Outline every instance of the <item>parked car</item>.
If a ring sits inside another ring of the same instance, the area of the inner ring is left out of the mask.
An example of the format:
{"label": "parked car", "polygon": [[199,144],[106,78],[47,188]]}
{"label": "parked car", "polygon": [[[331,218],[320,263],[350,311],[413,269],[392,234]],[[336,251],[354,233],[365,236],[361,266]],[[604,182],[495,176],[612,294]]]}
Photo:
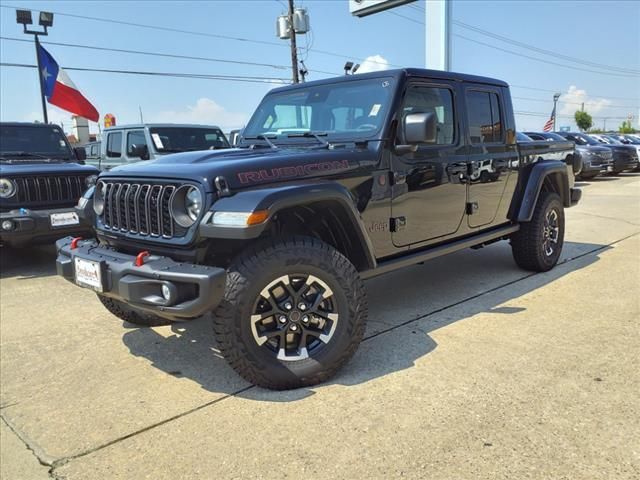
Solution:
{"label": "parked car", "polygon": [[631,171],[636,171],[640,170],[640,163],[637,158],[640,157],[640,140],[634,140],[623,135],[609,134],[595,134],[591,136],[602,143],[606,143],[608,145],[625,146],[627,151],[632,157],[635,149],[636,167]]}
{"label": "parked car", "polygon": [[101,157],[101,142],[97,141],[95,142],[91,142],[86,144],[81,148],[84,148],[86,156],[86,163],[91,164],[97,166]]}
{"label": "parked car", "polygon": [[240,135],[241,135],[242,130],[240,129],[234,129],[229,132],[228,138],[230,145],[234,147],[238,144]]}
{"label": "parked car", "polygon": [[[352,356],[364,334],[367,317],[367,297],[362,280],[469,247],[479,247],[500,240],[509,240],[516,263],[526,270],[547,271],[558,262],[564,239],[564,209],[579,202],[581,191],[575,187],[571,168],[557,160],[545,160],[547,153],[572,151],[566,142],[518,142],[508,84],[500,80],[441,71],[404,69],[337,77],[278,88],[267,94],[246,126],[237,149],[179,153],[155,162],[141,162],[102,173],[96,187],[87,193],[79,210],[85,218],[93,218],[98,238],[79,241],[69,238],[58,241],[57,271],[67,280],[96,291],[102,304],[117,317],[141,325],[187,320],[214,311],[214,329],[220,351],[238,373],[254,384],[277,390],[312,385],[330,378]],[[470,177],[488,161],[496,180],[485,183]]]}
{"label": "parked car", "polygon": [[[582,168],[582,161],[580,155],[575,155],[574,150],[570,153],[557,153],[551,154],[547,159],[560,160],[571,166],[575,177],[581,174]],[[544,132],[524,132],[527,136],[534,140],[541,141],[556,141],[565,142],[568,140],[556,133]]]}
{"label": "parked car", "polygon": [[230,148],[229,143],[220,128],[216,126],[177,124],[139,124],[137,125],[125,125],[107,128],[103,131],[101,156],[98,163],[90,162],[102,170],[109,170],[114,167],[125,164],[145,160],[153,160],[171,153],[201,150],[213,150]]}
{"label": "parked car", "polygon": [[612,151],[595,140],[586,135],[581,133],[563,132],[558,132],[558,135],[575,143],[575,155],[580,157],[582,168],[579,178],[585,180],[595,178],[596,176],[613,172],[614,168]]}
{"label": "parked car", "polygon": [[625,145],[611,137],[606,135],[592,134],[589,136],[602,145],[612,150],[614,162],[614,169],[612,174],[616,175],[626,170],[632,170],[638,167],[638,155],[636,149],[631,146]]}
{"label": "parked car", "polygon": [[1,122],[0,127],[0,244],[17,247],[37,243],[42,243],[70,235],[91,235],[91,224],[80,219],[74,207],[86,189],[93,186],[99,173],[96,168],[80,164],[84,159],[84,148],[72,149],[60,127],[46,124]]}

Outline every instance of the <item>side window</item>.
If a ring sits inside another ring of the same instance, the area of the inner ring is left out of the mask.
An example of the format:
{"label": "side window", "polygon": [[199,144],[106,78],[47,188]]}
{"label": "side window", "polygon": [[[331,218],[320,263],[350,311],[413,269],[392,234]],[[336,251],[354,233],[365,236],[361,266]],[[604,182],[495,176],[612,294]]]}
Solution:
{"label": "side window", "polygon": [[115,132],[113,133],[109,133],[107,141],[107,148],[106,153],[108,157],[121,157],[122,151],[122,132]]}
{"label": "side window", "polygon": [[412,86],[407,91],[403,102],[402,113],[402,119],[406,114],[417,113],[432,113],[436,116],[437,122],[437,136],[434,145],[451,145],[454,141],[455,133],[454,120],[453,97],[451,90],[442,87]]}
{"label": "side window", "polygon": [[503,134],[502,115],[497,94],[491,92],[473,91],[468,91],[466,95],[470,137],[471,143],[475,144],[499,142],[503,139]]}
{"label": "side window", "polygon": [[138,131],[132,131],[127,133],[127,156],[133,155],[133,145],[140,146],[146,145],[146,140],[145,136],[144,131],[140,130]]}

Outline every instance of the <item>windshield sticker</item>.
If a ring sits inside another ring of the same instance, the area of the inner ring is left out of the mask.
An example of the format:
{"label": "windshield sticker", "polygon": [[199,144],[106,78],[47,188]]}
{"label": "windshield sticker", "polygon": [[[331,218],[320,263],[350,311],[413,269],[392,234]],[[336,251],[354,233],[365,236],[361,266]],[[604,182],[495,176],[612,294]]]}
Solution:
{"label": "windshield sticker", "polygon": [[379,112],[382,105],[380,104],[374,104],[372,107],[370,112],[368,116],[370,117],[374,117],[378,115]]}
{"label": "windshield sticker", "polygon": [[382,87],[385,88],[389,86],[390,84],[390,82],[389,81],[386,81],[382,82]]}
{"label": "windshield sticker", "polygon": [[59,141],[60,147],[65,147],[66,145],[64,140],[60,139]]}
{"label": "windshield sticker", "polygon": [[164,147],[161,139],[158,133],[152,133],[152,138],[157,149],[163,149]]}

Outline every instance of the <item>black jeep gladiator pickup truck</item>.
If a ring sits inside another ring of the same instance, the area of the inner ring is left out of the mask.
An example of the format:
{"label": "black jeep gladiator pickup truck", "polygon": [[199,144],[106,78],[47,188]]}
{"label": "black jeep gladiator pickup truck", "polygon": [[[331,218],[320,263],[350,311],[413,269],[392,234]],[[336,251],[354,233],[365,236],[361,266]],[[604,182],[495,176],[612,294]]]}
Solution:
{"label": "black jeep gladiator pickup truck", "polygon": [[[236,149],[179,153],[158,160],[117,168],[101,174],[94,189],[89,190],[78,208],[84,218],[93,218],[98,238],[86,240],[68,238],[58,241],[57,273],[83,287],[94,289],[106,308],[121,319],[141,325],[187,320],[213,311],[213,327],[220,350],[235,370],[252,383],[274,389],[294,388],[327,380],[353,355],[365,331],[367,300],[363,279],[466,248],[482,246],[500,240],[510,240],[516,264],[532,271],[549,271],[558,261],[564,238],[564,209],[579,202],[581,191],[574,188],[571,167],[560,161],[543,160],[545,154],[565,150],[568,146],[546,141],[517,144],[509,86],[500,80],[413,68],[341,77],[278,88],[266,95],[247,125]],[[478,169],[491,170],[491,181],[480,182]]]}
{"label": "black jeep gladiator pickup truck", "polygon": [[79,164],[86,156],[83,148],[72,149],[59,126],[33,123],[16,123],[2,122],[0,126],[0,243],[13,247],[56,240],[69,235],[90,234],[93,226],[80,219],[74,207],[86,189],[94,185],[99,171],[93,167]]}

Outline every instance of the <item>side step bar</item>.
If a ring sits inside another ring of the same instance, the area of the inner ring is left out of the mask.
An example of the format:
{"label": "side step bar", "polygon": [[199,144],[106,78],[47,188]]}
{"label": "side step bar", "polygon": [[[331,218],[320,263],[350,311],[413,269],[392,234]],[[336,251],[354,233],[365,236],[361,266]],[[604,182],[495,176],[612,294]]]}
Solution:
{"label": "side step bar", "polygon": [[452,242],[418,251],[395,259],[379,262],[376,268],[361,272],[361,278],[367,279],[438,257],[468,248],[492,242],[502,238],[506,237],[519,230],[519,225],[509,225],[458,240]]}

